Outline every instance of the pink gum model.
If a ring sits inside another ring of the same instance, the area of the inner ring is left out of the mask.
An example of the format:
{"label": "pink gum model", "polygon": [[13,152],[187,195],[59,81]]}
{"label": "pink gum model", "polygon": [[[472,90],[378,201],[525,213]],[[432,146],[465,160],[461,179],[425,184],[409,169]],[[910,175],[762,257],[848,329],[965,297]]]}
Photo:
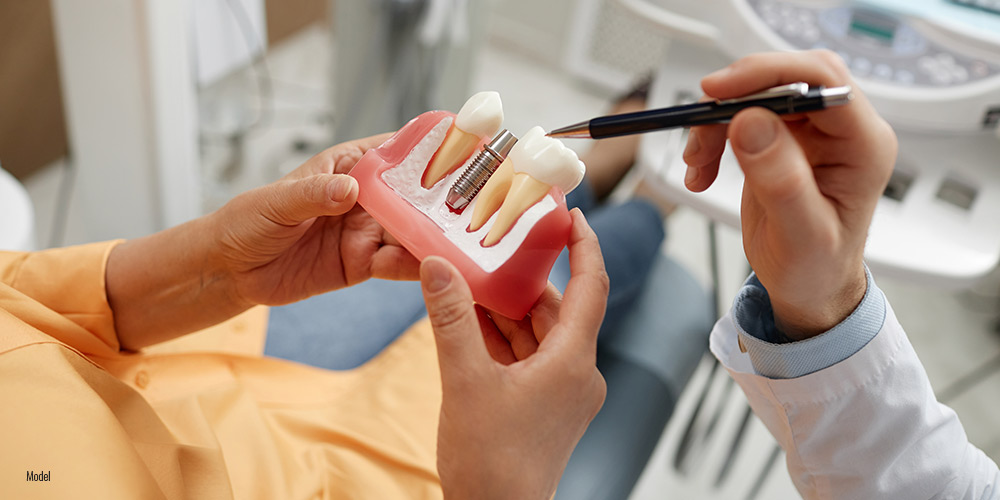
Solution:
{"label": "pink gum model", "polygon": [[[419,260],[431,255],[441,256],[457,267],[471,288],[475,301],[486,308],[510,318],[521,319],[528,313],[546,286],[548,274],[556,259],[568,240],[572,223],[565,202],[565,197],[559,188],[553,187],[548,194],[556,203],[555,208],[542,216],[530,229],[524,239],[511,256],[490,273],[474,260],[492,249],[479,246],[472,256],[461,250],[437,224],[389,187],[382,178],[383,172],[402,163],[413,149],[441,120],[454,116],[453,112],[431,111],[414,118],[378,148],[368,151],[349,173],[358,180],[360,188],[358,203]],[[439,182],[431,190],[448,190],[451,183]],[[492,224],[491,220],[483,229],[487,230]]]}

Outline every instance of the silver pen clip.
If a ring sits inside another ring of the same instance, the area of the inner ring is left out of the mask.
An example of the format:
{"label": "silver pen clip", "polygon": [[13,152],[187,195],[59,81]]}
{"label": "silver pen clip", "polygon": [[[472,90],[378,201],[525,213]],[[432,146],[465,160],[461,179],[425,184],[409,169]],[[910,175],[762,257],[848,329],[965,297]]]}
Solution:
{"label": "silver pen clip", "polygon": [[719,101],[716,102],[721,105],[739,103],[764,99],[784,97],[799,97],[807,95],[810,88],[809,84],[804,82],[798,82],[768,89],[758,93],[742,97]]}

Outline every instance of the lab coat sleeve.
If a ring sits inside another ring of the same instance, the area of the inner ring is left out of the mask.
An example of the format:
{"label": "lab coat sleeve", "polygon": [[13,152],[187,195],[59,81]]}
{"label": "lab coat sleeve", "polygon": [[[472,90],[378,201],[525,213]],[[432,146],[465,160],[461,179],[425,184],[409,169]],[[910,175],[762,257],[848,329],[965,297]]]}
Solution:
{"label": "lab coat sleeve", "polygon": [[[119,351],[119,345],[105,288],[105,272],[108,255],[120,240],[33,252],[0,252],[0,307],[61,342],[85,354],[109,355]],[[58,313],[61,321],[53,322],[50,311]]]}
{"label": "lab coat sleeve", "polygon": [[852,355],[828,367],[795,378],[773,379],[758,374],[748,354],[741,351],[738,341],[739,328],[731,312],[718,321],[710,338],[711,350],[745,392],[751,406],[786,452],[788,471],[799,492],[807,499],[1000,499],[998,468],[984,453],[969,443],[958,417],[951,409],[937,402],[923,368],[889,304],[885,302],[885,319],[874,338]]}

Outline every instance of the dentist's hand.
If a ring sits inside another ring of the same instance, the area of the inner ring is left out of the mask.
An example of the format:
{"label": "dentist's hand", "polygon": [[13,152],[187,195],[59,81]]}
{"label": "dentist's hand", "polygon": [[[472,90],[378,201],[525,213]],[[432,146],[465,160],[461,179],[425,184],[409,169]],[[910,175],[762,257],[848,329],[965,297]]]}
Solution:
{"label": "dentist's hand", "polygon": [[852,81],[846,67],[837,55],[828,51],[756,54],[742,59],[702,80],[703,91],[712,98],[725,99],[747,95],[770,87],[800,81],[829,87],[852,85],[856,97],[850,104],[807,114],[780,116],[758,107],[741,111],[730,124],[692,128],[684,158],[689,165],[686,186],[693,191],[705,190],[715,181],[727,136],[745,175],[741,214],[744,248],[748,259],[770,296],[778,328],[793,339],[807,338],[832,328],[852,312],[867,291],[863,265],[863,251],[869,225],[877,202],[886,185],[895,161],[897,145],[894,133]]}
{"label": "dentist's hand", "polygon": [[356,284],[371,277],[417,280],[419,263],[369,215],[356,203],[359,187],[355,179],[346,174],[368,149],[378,146],[388,138],[388,134],[337,145],[317,155],[281,180],[243,194],[235,198],[215,214],[222,228],[221,239],[226,268],[232,273],[238,295],[252,304],[278,305],[296,301],[320,293]]}
{"label": "dentist's hand", "polygon": [[596,368],[596,338],[603,317],[608,290],[608,279],[596,237],[579,210],[574,210],[569,252],[572,275],[563,299],[550,284],[525,320],[514,321],[473,306],[471,291],[456,269],[441,257],[426,258],[420,270],[427,309],[434,329],[442,379],[443,394],[438,437],[438,469],[446,499],[505,499],[546,500],[551,498],[574,447],[602,405],[606,391],[605,381]]}

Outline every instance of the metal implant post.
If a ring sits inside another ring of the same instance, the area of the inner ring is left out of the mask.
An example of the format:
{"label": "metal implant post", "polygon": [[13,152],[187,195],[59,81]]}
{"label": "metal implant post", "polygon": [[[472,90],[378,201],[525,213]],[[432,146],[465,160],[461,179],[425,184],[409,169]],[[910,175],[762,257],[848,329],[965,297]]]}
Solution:
{"label": "metal implant post", "polygon": [[450,189],[446,199],[447,206],[456,212],[464,209],[478,193],[505,158],[518,139],[507,130],[503,129],[493,138],[491,142],[483,146],[482,150],[466,169]]}

